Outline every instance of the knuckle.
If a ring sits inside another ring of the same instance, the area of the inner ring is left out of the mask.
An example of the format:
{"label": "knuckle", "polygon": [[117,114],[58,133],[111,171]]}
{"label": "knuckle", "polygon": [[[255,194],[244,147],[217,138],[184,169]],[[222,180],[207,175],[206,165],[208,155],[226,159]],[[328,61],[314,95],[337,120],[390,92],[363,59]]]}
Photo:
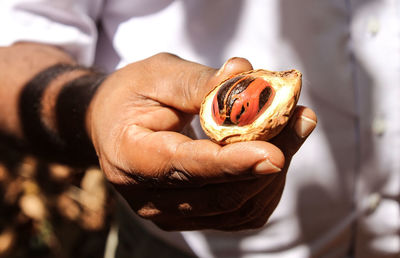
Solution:
{"label": "knuckle", "polygon": [[114,185],[123,185],[125,181],[126,180],[123,180],[121,176],[120,176],[115,173],[109,173],[105,172],[106,177],[107,181]]}
{"label": "knuckle", "polygon": [[189,183],[191,180],[192,176],[188,171],[175,169],[171,169],[165,176],[164,180],[173,183],[171,184],[185,183]]}
{"label": "knuckle", "polygon": [[158,209],[154,207],[149,206],[145,206],[141,208],[137,211],[138,216],[140,216],[142,218],[150,220],[154,219],[160,215],[161,213],[162,212]]}
{"label": "knuckle", "polygon": [[107,162],[105,162],[102,160],[100,160],[100,165],[104,175],[108,182],[109,182],[114,185],[124,185],[130,183],[127,181],[129,181],[119,170],[112,166]]}
{"label": "knuckle", "polygon": [[189,215],[193,214],[193,208],[191,204],[186,202],[178,204],[178,209],[181,215],[185,216],[189,216]]}
{"label": "knuckle", "polygon": [[[138,125],[134,124],[128,124],[123,127],[119,134],[116,138],[119,139],[119,142],[124,143],[125,143],[124,147],[125,145],[130,146],[130,144],[132,144],[141,136],[143,136],[138,133]],[[144,132],[143,135],[145,135]]]}
{"label": "knuckle", "polygon": [[167,52],[162,52],[155,54],[153,57],[153,59],[161,61],[165,60],[174,59],[178,58],[178,56],[174,54]]}

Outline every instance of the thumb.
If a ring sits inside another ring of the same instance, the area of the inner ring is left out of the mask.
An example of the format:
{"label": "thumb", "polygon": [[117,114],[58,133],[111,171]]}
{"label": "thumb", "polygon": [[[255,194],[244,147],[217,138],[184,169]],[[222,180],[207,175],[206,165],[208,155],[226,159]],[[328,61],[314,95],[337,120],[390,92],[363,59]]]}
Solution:
{"label": "thumb", "polygon": [[198,111],[200,110],[200,106],[205,96],[215,87],[228,78],[240,73],[252,70],[254,68],[251,64],[247,59],[238,57],[232,57],[223,64],[220,69],[215,72],[204,85],[200,84],[197,84],[197,88],[201,94],[197,94],[197,97],[202,97],[199,99],[193,98],[193,103],[197,104],[196,110]]}
{"label": "thumb", "polygon": [[216,86],[222,81],[235,74],[251,70],[252,66],[249,61],[243,58],[232,58],[226,61],[224,65],[218,70],[196,63],[185,60],[175,55],[163,53],[150,58],[146,60],[147,68],[146,72],[150,70],[156,71],[155,81],[143,88],[147,92],[142,92],[142,94],[167,106],[173,107],[178,110],[187,113],[198,114],[201,104],[205,96]]}
{"label": "thumb", "polygon": [[186,101],[191,104],[192,110],[187,110],[188,112],[193,113],[198,113],[200,109],[201,104],[205,96],[213,89],[224,80],[234,75],[254,69],[247,59],[238,57],[234,57],[229,59],[223,64],[219,70],[211,70],[211,73],[206,76],[206,80],[202,80],[202,77],[199,77],[198,74],[188,74],[191,78],[186,81],[192,82],[182,86],[187,88],[187,92],[192,93],[186,95]]}
{"label": "thumb", "polygon": [[288,124],[283,130],[280,134],[273,138],[270,142],[277,146],[284,154],[286,159],[290,160],[293,155],[298,151],[307,138],[312,132],[315,128],[317,124],[317,117],[315,113],[312,109],[302,106],[297,106],[295,111]]}

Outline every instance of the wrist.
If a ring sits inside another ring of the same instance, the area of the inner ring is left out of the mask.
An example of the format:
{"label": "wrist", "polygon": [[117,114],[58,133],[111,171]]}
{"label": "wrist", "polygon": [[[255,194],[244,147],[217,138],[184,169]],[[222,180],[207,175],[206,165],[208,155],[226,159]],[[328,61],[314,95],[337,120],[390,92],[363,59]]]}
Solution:
{"label": "wrist", "polygon": [[74,160],[93,163],[98,161],[90,135],[90,128],[87,127],[87,122],[90,104],[98,88],[105,78],[105,74],[92,70],[90,72],[67,83],[63,88],[57,98],[56,112],[58,132],[60,136],[66,143],[66,150],[76,158]]}

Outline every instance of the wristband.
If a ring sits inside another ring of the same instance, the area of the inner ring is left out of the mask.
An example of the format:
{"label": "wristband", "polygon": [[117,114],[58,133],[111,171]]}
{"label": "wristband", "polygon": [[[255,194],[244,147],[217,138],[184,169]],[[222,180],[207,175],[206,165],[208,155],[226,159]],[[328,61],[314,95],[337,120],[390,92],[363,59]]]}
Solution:
{"label": "wristband", "polygon": [[66,143],[65,148],[75,160],[90,161],[97,161],[97,157],[91,141],[88,136],[86,129],[86,115],[89,104],[95,93],[98,87],[104,80],[106,76],[100,73],[95,72],[90,74],[84,75],[66,84],[58,96],[56,104],[56,108],[57,126],[60,137]]}
{"label": "wristband", "polygon": [[[78,65],[62,64],[57,64],[46,69],[40,72],[29,81],[22,90],[19,102],[19,113],[23,132],[30,150],[44,157],[57,160],[61,162],[72,163],[79,165],[93,164],[95,160],[95,153],[86,133],[84,125],[86,110],[94,93],[98,86],[105,77],[104,74],[95,71]],[[84,75],[65,84],[58,97],[55,108],[57,129],[60,133],[56,134],[44,124],[41,116],[42,102],[44,92],[57,77],[64,74],[75,70],[85,70],[89,73]]]}

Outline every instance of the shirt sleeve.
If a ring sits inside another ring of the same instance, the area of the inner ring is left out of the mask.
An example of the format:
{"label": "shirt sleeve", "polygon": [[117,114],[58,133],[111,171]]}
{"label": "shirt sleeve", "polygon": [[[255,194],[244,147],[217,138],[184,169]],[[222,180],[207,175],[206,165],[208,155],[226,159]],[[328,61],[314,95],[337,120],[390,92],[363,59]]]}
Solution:
{"label": "shirt sleeve", "polygon": [[53,45],[61,48],[74,57],[80,64],[89,65],[93,64],[98,34],[96,22],[101,14],[103,0],[0,0],[0,46],[6,46],[18,42],[25,41],[43,43]]}

